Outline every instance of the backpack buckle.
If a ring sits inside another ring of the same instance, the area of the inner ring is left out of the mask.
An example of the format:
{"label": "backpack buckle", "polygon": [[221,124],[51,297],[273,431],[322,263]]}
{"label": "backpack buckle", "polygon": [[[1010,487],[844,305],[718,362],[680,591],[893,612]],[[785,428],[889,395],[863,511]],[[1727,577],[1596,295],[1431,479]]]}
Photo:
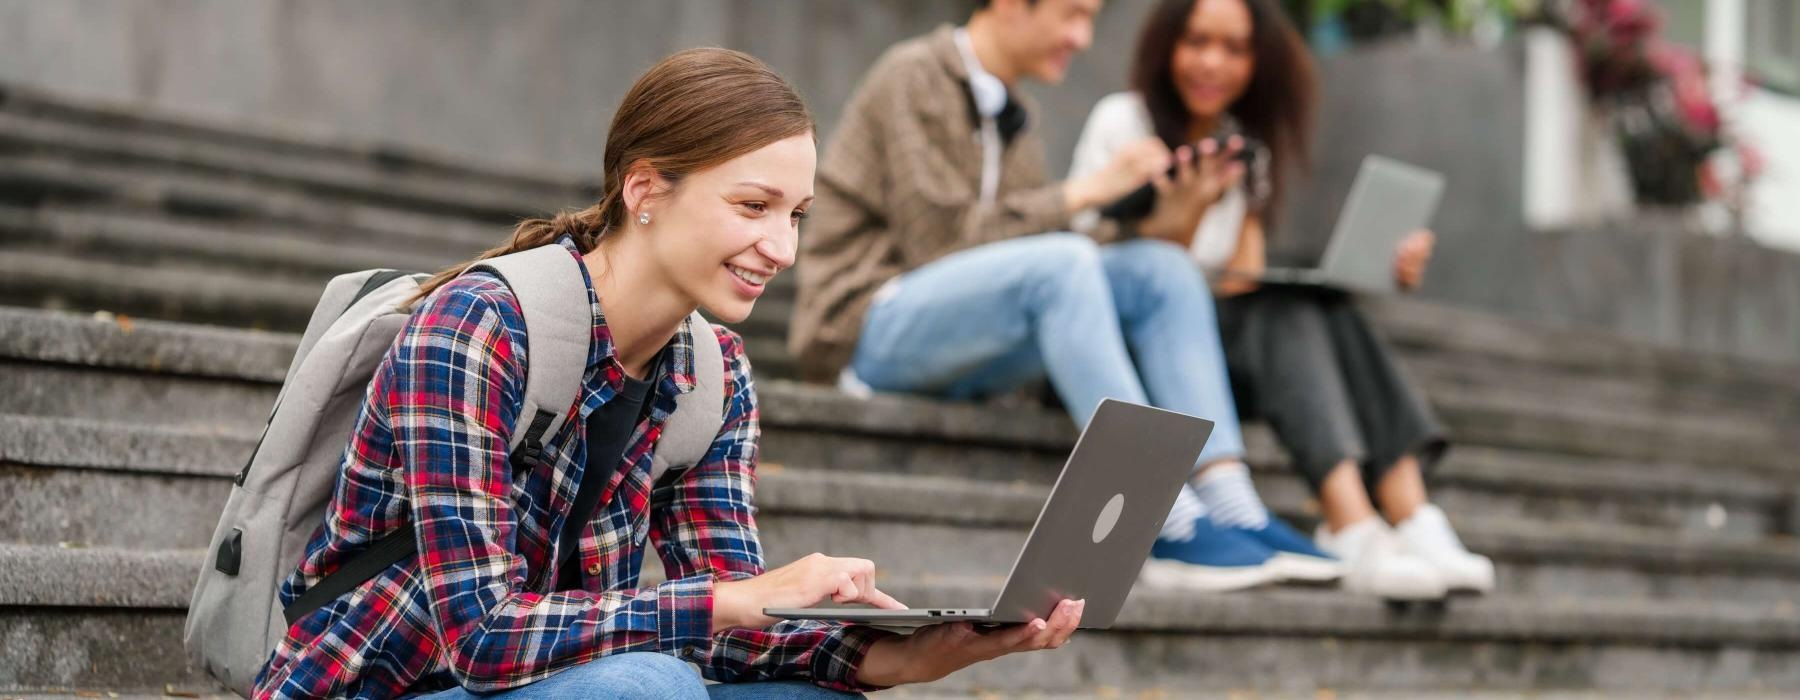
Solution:
{"label": "backpack buckle", "polygon": [[544,452],[542,443],[535,438],[526,438],[514,451],[510,460],[516,471],[527,470],[538,467],[544,464]]}

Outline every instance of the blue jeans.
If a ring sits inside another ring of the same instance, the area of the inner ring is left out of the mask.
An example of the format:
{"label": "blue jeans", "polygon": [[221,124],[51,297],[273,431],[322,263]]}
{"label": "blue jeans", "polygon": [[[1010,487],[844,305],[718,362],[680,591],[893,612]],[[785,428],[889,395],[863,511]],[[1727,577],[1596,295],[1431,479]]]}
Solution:
{"label": "blue jeans", "polygon": [[791,681],[706,685],[692,668],[673,656],[654,652],[629,652],[605,656],[525,686],[489,694],[477,694],[457,687],[419,696],[413,700],[559,700],[563,698],[581,698],[585,700],[701,700],[705,699],[766,700],[824,700],[862,697],[821,688],[807,681]]}
{"label": "blue jeans", "polygon": [[1047,375],[1077,425],[1085,425],[1104,397],[1143,403],[1212,420],[1216,426],[1197,464],[1242,457],[1244,450],[1210,290],[1182,248],[1159,240],[1136,240],[1100,247],[1084,235],[1053,233],[1002,241],[954,253],[906,274],[881,293],[867,315],[850,368],[856,378],[876,391],[925,394],[961,400],[1005,392]]}

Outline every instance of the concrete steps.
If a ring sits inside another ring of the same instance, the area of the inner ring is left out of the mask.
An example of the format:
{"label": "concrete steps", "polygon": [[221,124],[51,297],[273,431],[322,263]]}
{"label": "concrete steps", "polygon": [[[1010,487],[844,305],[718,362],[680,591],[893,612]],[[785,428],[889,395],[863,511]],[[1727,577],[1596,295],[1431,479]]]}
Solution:
{"label": "concrete steps", "polygon": [[[251,435],[219,436],[191,431],[144,429],[131,425],[0,416],[0,434],[35,434],[38,443],[0,453],[0,483],[8,483],[12,496],[0,504],[0,542],[151,549],[204,548],[237,468],[252,443]],[[1001,482],[959,477],[805,468],[770,461],[759,473],[759,520],[771,561],[789,561],[815,551],[872,558],[890,572],[904,577],[951,570],[1003,577],[1049,491],[1044,482]],[[1800,602],[1800,544],[1786,538],[1748,536],[1733,541],[1701,529],[1686,531],[1636,526],[1597,519],[1523,520],[1476,508],[1456,511],[1465,540],[1500,563],[1504,593],[1552,596],[1637,597],[1663,599],[1731,595],[1740,600]],[[1263,488],[1273,507],[1304,524],[1307,508],[1302,486],[1289,478]],[[56,455],[57,444],[86,444],[87,455]],[[83,441],[83,433],[106,438]],[[152,466],[165,459],[171,468]]]}
{"label": "concrete steps", "polygon": [[[1500,562],[1503,590],[1491,599],[1454,601],[1446,610],[1398,610],[1331,591],[1278,589],[1199,598],[1143,587],[1121,624],[1053,655],[1009,660],[952,677],[928,690],[945,693],[1131,691],[1220,687],[1291,693],[1319,687],[1430,690],[1436,688],[1744,691],[1800,687],[1791,670],[1800,654],[1800,547],[1786,536],[1793,483],[1782,474],[1703,463],[1650,464],[1570,455],[1553,441],[1533,449],[1476,444],[1452,453],[1437,492],[1453,509],[1467,541]],[[145,321],[120,324],[41,311],[3,310],[0,377],[0,543],[0,639],[31,640],[7,648],[0,688],[206,689],[206,681],[179,661],[180,614],[215,516],[292,354],[292,335]],[[1074,435],[1065,417],[1047,410],[945,404],[903,397],[857,398],[772,379],[761,383],[766,453],[759,480],[759,523],[771,562],[819,551],[872,557],[883,565],[885,587],[915,605],[976,603],[992,597]],[[1264,493],[1276,509],[1304,522],[1310,504],[1266,430],[1256,427],[1250,437]],[[1313,669],[1295,681],[1293,667]]]}
{"label": "concrete steps", "polygon": [[[130,435],[202,434],[246,448],[268,411],[293,346],[293,336],[148,322],[120,324],[31,311],[0,310],[0,323],[19,330],[0,341],[0,413],[40,420],[46,425],[12,429],[24,446],[30,435],[71,434],[64,444],[93,444]],[[1550,429],[1507,432],[1489,426],[1490,443],[1468,438],[1444,466],[1441,492],[1447,503],[1479,507],[1497,515],[1592,520],[1702,532],[1732,540],[1788,531],[1793,492],[1788,472],[1748,468],[1724,462],[1633,459],[1634,448],[1600,459],[1571,453],[1569,441]],[[762,381],[766,461],[798,468],[918,473],[1006,482],[1049,483],[1075,432],[1062,415],[1040,409],[1008,410],[883,396],[863,402],[826,389],[779,381]],[[1264,472],[1264,490],[1304,506],[1301,487],[1267,430],[1253,424],[1248,434],[1253,461]],[[1558,414],[1530,413],[1516,407],[1477,405],[1468,413],[1520,411],[1514,422],[1557,425]],[[1591,421],[1581,425],[1591,442],[1610,444],[1609,436]],[[133,454],[137,464],[158,464],[159,455]],[[1461,433],[1457,409],[1445,411]],[[115,457],[97,464],[103,469],[124,460]]]}
{"label": "concrete steps", "polygon": [[[1277,590],[1220,596],[1197,596],[1139,588],[1112,630],[1084,632],[1077,643],[1056,652],[1010,658],[959,673],[930,688],[939,691],[1060,691],[1101,686],[1132,688],[1129,678],[1156,679],[1143,685],[1179,688],[1228,687],[1295,691],[1316,686],[1409,689],[1456,687],[1523,690],[1535,688],[1701,690],[1795,687],[1800,620],[1792,605],[1689,601],[1551,601],[1502,597],[1453,601],[1447,608],[1395,610],[1381,603],[1322,591]],[[0,677],[0,686],[16,688],[66,687],[160,688],[168,684],[205,685],[198,676],[178,663],[180,612],[204,551],[147,552],[121,549],[74,549],[0,544],[0,608],[0,639],[29,635],[42,642],[0,650],[14,677]],[[913,580],[889,578],[883,586],[914,605],[972,605],[992,598],[997,588],[993,581],[943,578]],[[139,634],[130,645],[108,644],[108,640]],[[1310,672],[1302,679],[1292,672],[1302,662]],[[119,627],[116,638],[93,634]]]}
{"label": "concrete steps", "polygon": [[[268,411],[320,288],[332,274],[373,267],[432,271],[499,242],[516,218],[588,203],[594,185],[504,172],[426,155],[168,121],[0,88],[0,296],[13,308],[0,308],[0,698],[218,693],[180,652],[183,610],[219,508]],[[1275,588],[1225,596],[1197,596],[1140,585],[1119,624],[1055,653],[1005,659],[893,697],[1529,697],[1777,696],[1800,688],[1800,499],[1799,373],[1793,367],[1676,353],[1609,337],[1399,300],[1365,307],[1452,428],[1457,444],[1432,487],[1471,546],[1496,558],[1503,588],[1494,597],[1400,610],[1330,590]],[[764,433],[757,520],[772,564],[815,551],[871,557],[882,566],[883,587],[914,605],[977,605],[991,600],[1076,434],[1061,412],[1023,401],[994,407],[882,395],[865,401],[797,382],[783,342],[794,299],[792,274],[778,277],[752,317],[740,324],[757,367]],[[1274,509],[1305,526],[1317,510],[1267,426],[1250,424],[1246,438],[1260,488]]]}

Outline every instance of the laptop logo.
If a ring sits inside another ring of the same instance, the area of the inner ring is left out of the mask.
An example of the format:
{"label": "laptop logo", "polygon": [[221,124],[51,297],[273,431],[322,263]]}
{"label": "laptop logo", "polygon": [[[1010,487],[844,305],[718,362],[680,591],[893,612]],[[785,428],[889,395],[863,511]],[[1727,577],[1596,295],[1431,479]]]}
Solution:
{"label": "laptop logo", "polygon": [[1122,512],[1125,500],[1124,495],[1120,493],[1113,496],[1102,509],[1095,523],[1092,535],[1092,541],[1097,544],[1103,541],[1114,529]]}

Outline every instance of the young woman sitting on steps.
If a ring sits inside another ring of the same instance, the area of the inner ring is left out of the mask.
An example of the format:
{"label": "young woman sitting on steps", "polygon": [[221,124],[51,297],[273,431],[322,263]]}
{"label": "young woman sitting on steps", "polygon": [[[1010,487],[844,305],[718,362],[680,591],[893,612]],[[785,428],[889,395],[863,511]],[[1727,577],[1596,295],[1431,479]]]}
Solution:
{"label": "young woman sitting on steps", "polygon": [[[526,221],[490,257],[551,244],[565,247],[587,279],[592,332],[583,386],[565,424],[542,445],[545,469],[511,470],[507,444],[522,406],[526,334],[518,301],[503,281],[486,272],[447,271],[423,284],[409,321],[374,374],[322,526],[280,594],[284,606],[385,534],[410,526],[418,531],[419,554],[293,622],[256,682],[256,697],[607,698],[815,698],[938,679],[979,660],[1064,644],[1080,622],[1081,603],[1065,600],[1048,619],[980,635],[966,624],[936,626],[905,637],[861,627],[775,620],[760,614],[765,607],[806,607],[828,601],[902,607],[877,587],[871,561],[816,555],[766,572],[754,522],[751,496],[760,432],[751,370],[740,337],[727,330],[696,339],[685,319],[698,307],[729,323],[744,319],[771,278],[792,264],[799,223],[812,199],[816,156],[813,118],[791,86],[752,56],[715,48],[676,53],[649,70],[626,94],[611,125],[603,160],[604,192],[598,203],[582,211]],[[652,479],[652,457],[665,422],[700,373],[724,371],[723,427],[697,466]],[[593,520],[572,527],[577,554],[559,571],[552,554],[584,474],[610,474]],[[669,580],[650,586],[639,583],[640,563],[652,546]],[[718,343],[724,367],[693,366],[700,343]]]}

